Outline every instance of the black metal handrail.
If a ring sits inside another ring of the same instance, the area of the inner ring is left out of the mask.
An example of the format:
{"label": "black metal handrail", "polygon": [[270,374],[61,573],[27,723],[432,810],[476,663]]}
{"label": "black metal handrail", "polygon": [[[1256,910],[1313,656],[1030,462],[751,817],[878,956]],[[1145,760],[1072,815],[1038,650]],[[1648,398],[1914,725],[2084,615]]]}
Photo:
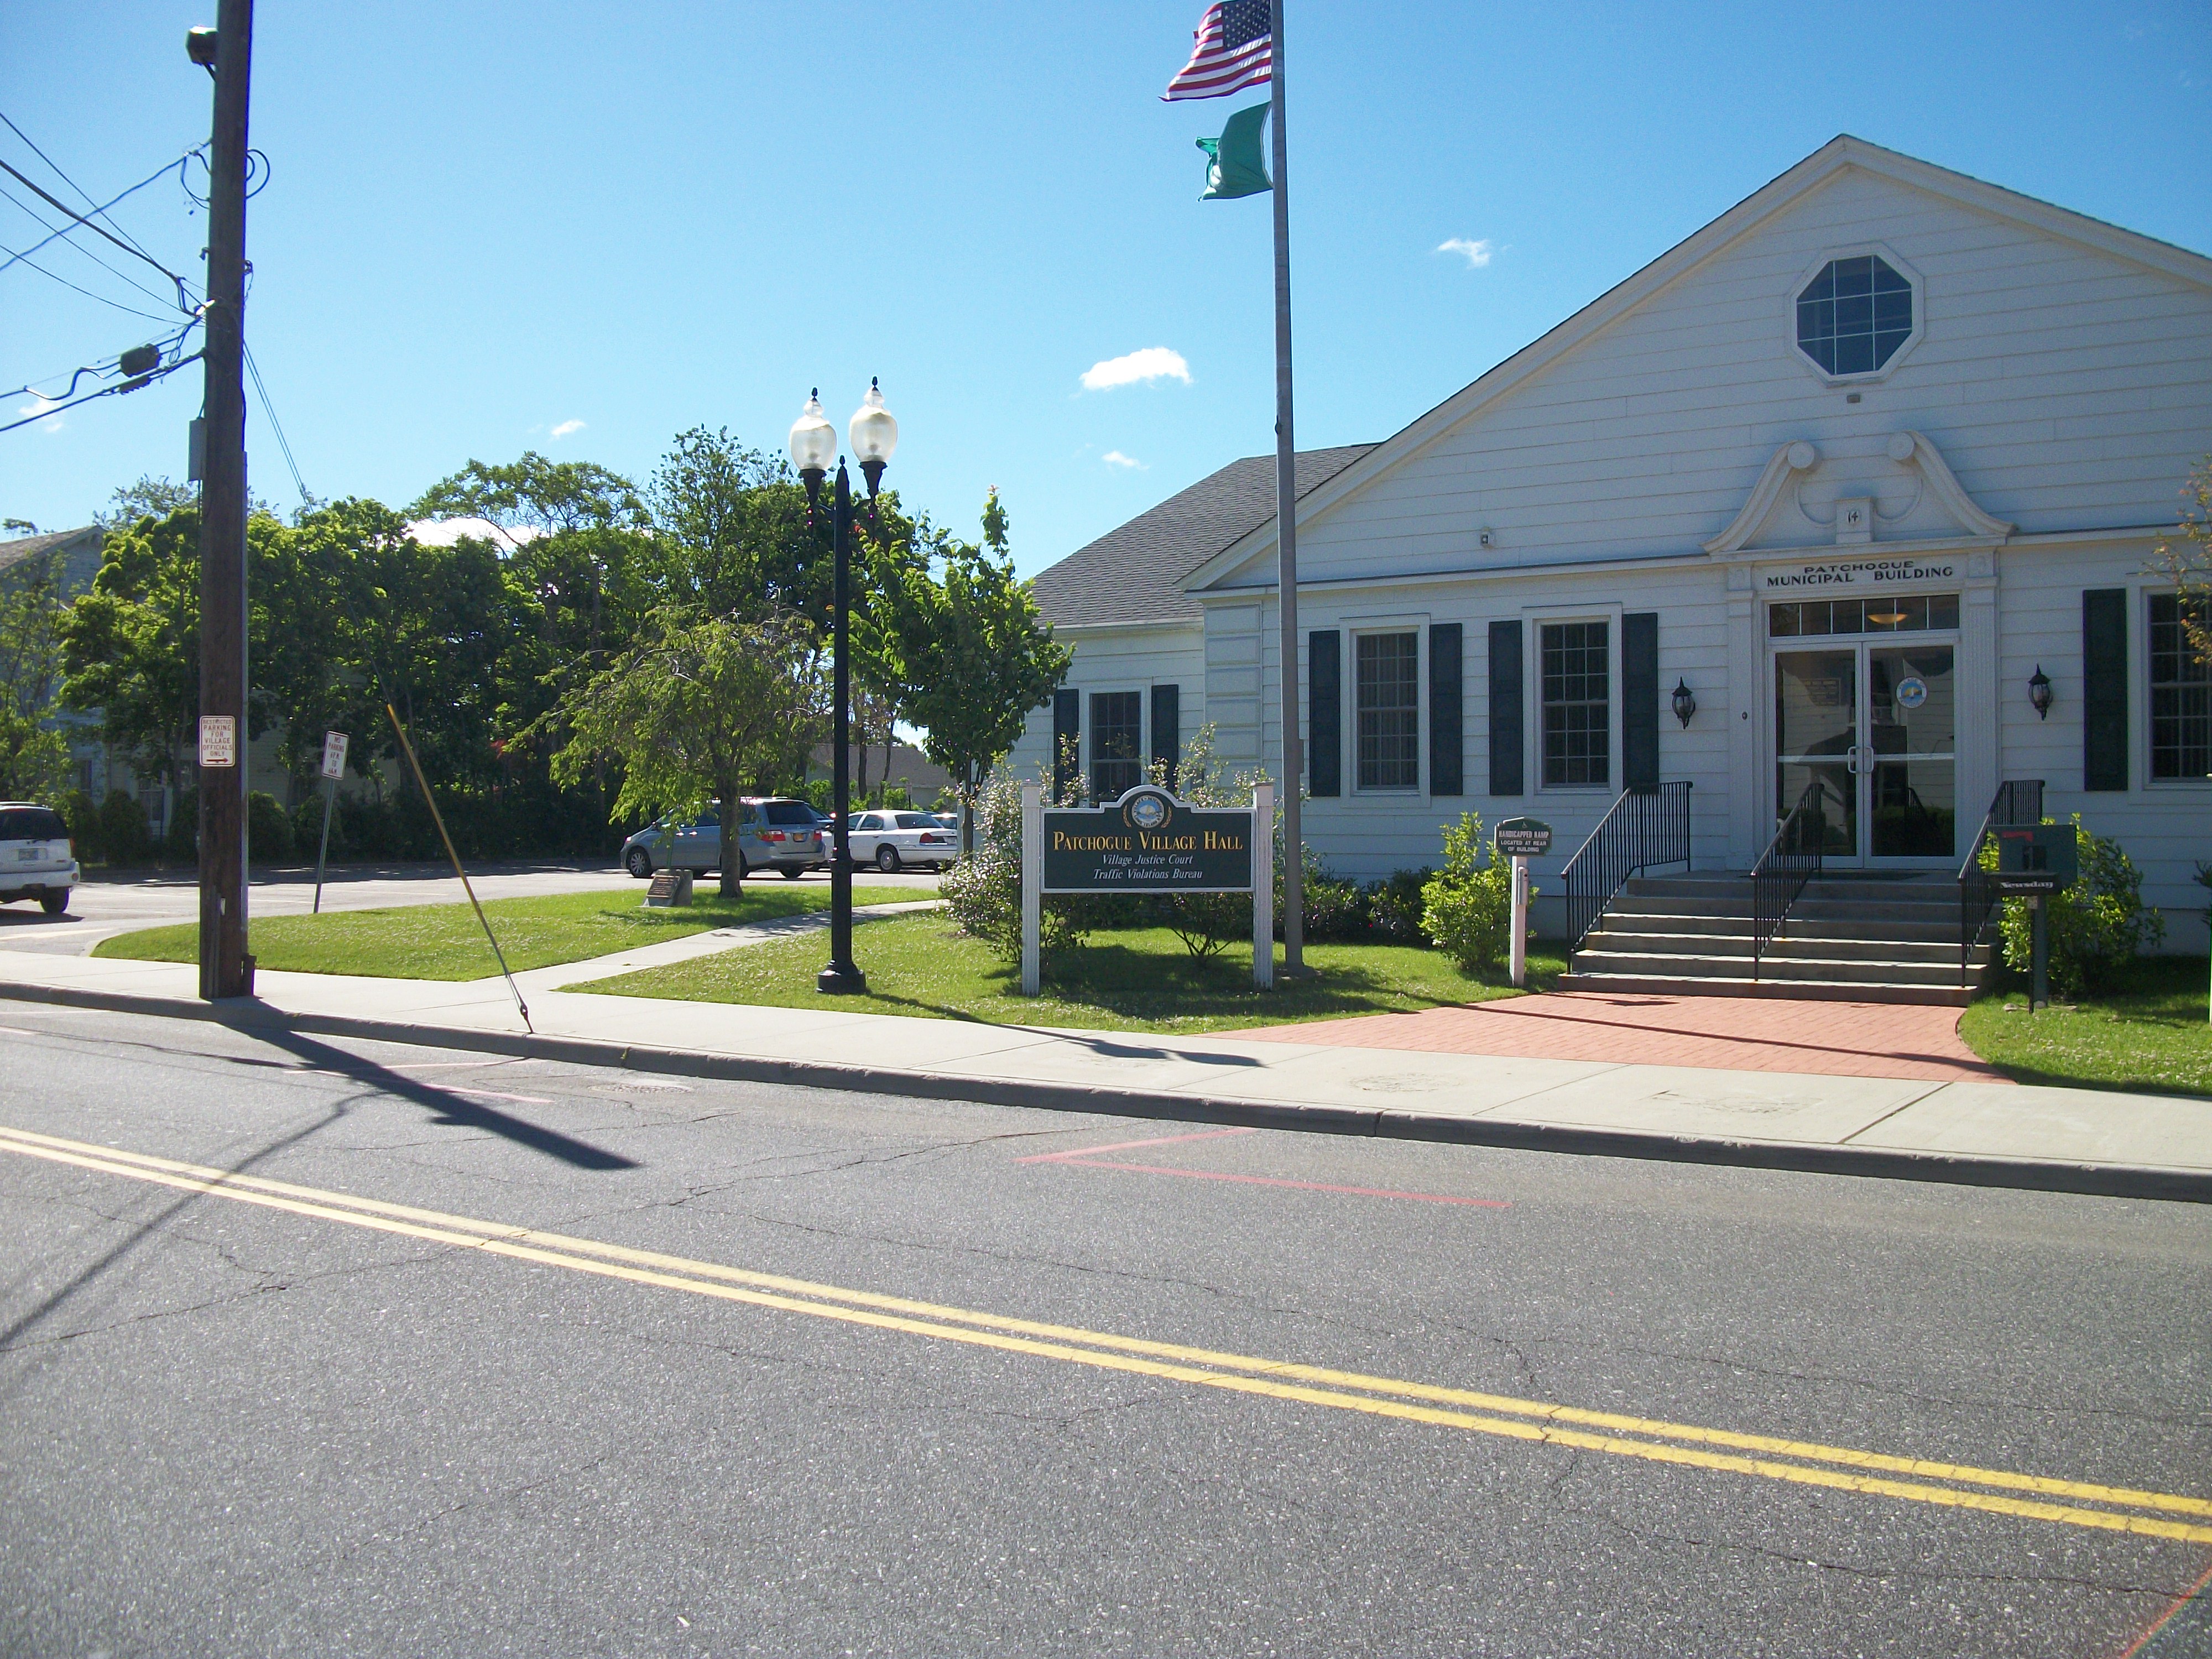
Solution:
{"label": "black metal handrail", "polygon": [[1753,896],[1752,977],[1757,981],[1765,949],[1780,931],[1789,912],[1809,881],[1823,866],[1826,821],[1825,786],[1817,779],[1806,787],[1752,869]]}
{"label": "black metal handrail", "polygon": [[2036,824],[2041,823],[2045,783],[2040,780],[2008,780],[1999,787],[1960,867],[1960,987],[1969,984],[1972,954],[1980,940],[2001,895],[1982,863],[1984,848],[1991,831],[1999,827]]}
{"label": "black metal handrail", "polygon": [[1688,864],[1690,854],[1689,780],[1624,791],[1563,871],[1570,939],[1577,948],[1626,880],[1644,868],[1672,863]]}

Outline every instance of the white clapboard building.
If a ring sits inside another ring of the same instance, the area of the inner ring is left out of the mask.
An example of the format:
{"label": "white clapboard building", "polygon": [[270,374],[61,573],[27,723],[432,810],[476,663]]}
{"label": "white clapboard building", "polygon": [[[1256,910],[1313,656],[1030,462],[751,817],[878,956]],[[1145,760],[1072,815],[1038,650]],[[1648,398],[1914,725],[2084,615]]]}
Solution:
{"label": "white clapboard building", "polygon": [[[2181,643],[2172,592],[2149,568],[2191,466],[2212,449],[2212,259],[1843,136],[1383,442],[1301,455],[1297,507],[1306,836],[1335,872],[1366,877],[1437,861],[1441,826],[1465,809],[1551,823],[1556,851],[1534,865],[1550,931],[1590,932],[1577,970],[1619,985],[1698,979],[1957,988],[1962,974],[1960,866],[1990,810],[2022,816],[2027,793],[1997,799],[2008,780],[2045,783],[2042,811],[2118,839],[2167,918],[2169,948],[2203,948],[2205,891],[2191,877],[2212,850],[2212,684]],[[1109,796],[1210,722],[1222,756],[1280,775],[1273,458],[1237,461],[1042,573],[1036,595],[1075,659],[1066,689],[1030,721],[1013,763],[1032,776],[1060,744]],[[1797,808],[1795,844],[1821,847],[1820,868],[1772,941],[1771,909],[1796,865],[1768,851]],[[1577,879],[1605,890],[1566,915],[1562,869],[1595,834]],[[1597,867],[1626,860],[1638,878],[1624,887]]]}

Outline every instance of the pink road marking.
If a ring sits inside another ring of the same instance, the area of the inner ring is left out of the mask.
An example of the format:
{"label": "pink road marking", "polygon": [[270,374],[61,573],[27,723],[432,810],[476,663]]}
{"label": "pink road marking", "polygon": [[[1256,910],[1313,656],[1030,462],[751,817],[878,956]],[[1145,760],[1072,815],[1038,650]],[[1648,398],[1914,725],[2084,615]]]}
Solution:
{"label": "pink road marking", "polygon": [[1063,1158],[1058,1161],[1074,1166],[1100,1168],[1141,1173],[1381,1198],[1494,1208],[1510,1207],[1510,1201],[1401,1191],[1266,1177],[1242,1174],[1214,1172],[1078,1158]]}
{"label": "pink road marking", "polygon": [[1256,1129],[1249,1127],[1237,1127],[1208,1131],[1141,1139],[1092,1147],[1078,1148],[1053,1153],[1030,1156],[1014,1160],[1018,1164],[1088,1159],[1099,1153],[1132,1149],[1139,1147],[1176,1143],[1256,1133]]}

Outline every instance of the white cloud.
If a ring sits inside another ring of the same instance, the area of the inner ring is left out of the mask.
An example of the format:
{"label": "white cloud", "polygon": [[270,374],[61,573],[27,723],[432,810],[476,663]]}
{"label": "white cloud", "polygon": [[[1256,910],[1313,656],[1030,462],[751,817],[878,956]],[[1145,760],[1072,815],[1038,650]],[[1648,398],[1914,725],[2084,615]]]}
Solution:
{"label": "white cloud", "polygon": [[586,422],[580,419],[570,419],[554,426],[550,430],[550,435],[551,439],[557,441],[585,429]]}
{"label": "white cloud", "polygon": [[[58,408],[61,400],[47,398],[34,393],[33,401],[18,408],[17,415],[28,418],[34,418],[49,410]],[[48,433],[57,433],[64,429],[66,423],[64,416],[52,413],[38,423],[38,430]]]}
{"label": "white cloud", "polygon": [[1173,378],[1188,385],[1192,379],[1186,362],[1180,353],[1164,347],[1150,347],[1097,363],[1081,375],[1081,384],[1085,390],[1097,390]]}
{"label": "white cloud", "polygon": [[1117,450],[1110,450],[1104,453],[1101,459],[1107,465],[1126,470],[1146,470],[1146,465],[1129,457]]}
{"label": "white cloud", "polygon": [[1483,268],[1492,262],[1495,244],[1489,239],[1474,240],[1455,237],[1443,241],[1434,251],[1438,253],[1455,253],[1463,256],[1471,269]]}
{"label": "white cloud", "polygon": [[451,547],[463,538],[492,541],[512,549],[533,539],[541,532],[529,525],[505,527],[478,517],[461,517],[411,521],[406,527],[409,535],[422,546]]}

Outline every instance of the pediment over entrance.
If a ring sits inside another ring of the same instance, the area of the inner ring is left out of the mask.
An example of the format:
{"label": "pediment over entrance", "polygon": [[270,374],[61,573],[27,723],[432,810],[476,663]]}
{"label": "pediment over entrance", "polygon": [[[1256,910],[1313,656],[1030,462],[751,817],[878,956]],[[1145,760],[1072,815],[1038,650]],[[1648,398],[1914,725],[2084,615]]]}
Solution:
{"label": "pediment over entrance", "polygon": [[1827,456],[1809,440],[1796,440],[1778,448],[1735,520],[1717,536],[1702,544],[1713,556],[1807,548],[1954,540],[2002,541],[2016,527],[1984,512],[1960,486],[1934,444],[1923,434],[1900,430],[1869,453],[1855,447]]}

